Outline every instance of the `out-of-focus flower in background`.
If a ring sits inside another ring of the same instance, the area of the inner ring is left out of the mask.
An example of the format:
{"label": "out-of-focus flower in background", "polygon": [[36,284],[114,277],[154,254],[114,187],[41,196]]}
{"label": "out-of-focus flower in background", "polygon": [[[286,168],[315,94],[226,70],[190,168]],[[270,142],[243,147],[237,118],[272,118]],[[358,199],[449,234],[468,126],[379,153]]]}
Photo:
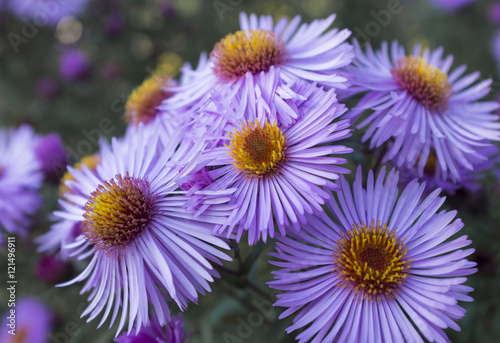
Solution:
{"label": "out-of-focus flower in background", "polygon": [[430,0],[433,4],[447,11],[454,11],[462,8],[466,6],[470,5],[476,1],[477,0]]}
{"label": "out-of-focus flower in background", "polygon": [[491,5],[490,6],[488,13],[488,17],[491,22],[496,25],[500,25],[500,2],[496,2]]}
{"label": "out-of-focus flower in background", "polygon": [[74,81],[81,80],[85,79],[89,74],[90,70],[90,63],[87,56],[83,51],[75,49],[71,49],[63,53],[60,58],[60,62],[59,69],[62,77],[70,81]]}
{"label": "out-of-focus flower in background", "polygon": [[153,320],[149,326],[141,328],[141,329],[138,333],[135,329],[129,334],[123,334],[114,340],[117,343],[186,343],[189,335],[184,332],[184,323],[181,315],[176,316],[172,316],[171,320],[163,327],[159,326],[157,321]]}
{"label": "out-of-focus flower in background", "polygon": [[38,80],[37,81],[35,87],[37,94],[41,97],[48,100],[53,99],[57,93],[58,90],[56,82],[51,78],[45,77]]}
{"label": "out-of-focus flower in background", "polygon": [[122,14],[120,13],[111,13],[106,19],[106,32],[108,36],[114,37],[118,36],[121,34],[125,27],[125,20]]}
{"label": "out-of-focus flower in background", "polygon": [[11,0],[7,0],[7,7],[13,14],[21,19],[34,23],[38,26],[56,26],[62,18],[69,16],[77,16],[84,10],[89,0]]}
{"label": "out-of-focus flower in background", "polygon": [[40,280],[49,284],[55,284],[62,281],[65,275],[69,268],[69,265],[63,261],[58,257],[54,255],[42,255],[39,259],[35,267],[35,277]]}
{"label": "out-of-focus flower in background", "polygon": [[16,234],[22,237],[26,237],[30,226],[30,216],[37,212],[41,202],[38,192],[43,180],[43,174],[40,163],[36,156],[35,150],[38,142],[38,138],[31,127],[26,124],[16,129],[0,129],[0,226],[6,231],[11,234]]}
{"label": "out-of-focus flower in background", "polygon": [[67,153],[63,143],[59,135],[55,133],[45,135],[40,137],[35,148],[35,154],[47,179],[57,183],[65,171],[67,162]]}
{"label": "out-of-focus flower in background", "polygon": [[[49,308],[38,300],[31,297],[19,297],[16,302],[16,306],[11,308],[2,316],[3,320],[2,330],[0,330],[0,342],[5,343],[48,343],[50,331],[52,325],[53,315]],[[14,334],[8,332],[12,329]],[[13,316],[11,310],[15,311]]]}

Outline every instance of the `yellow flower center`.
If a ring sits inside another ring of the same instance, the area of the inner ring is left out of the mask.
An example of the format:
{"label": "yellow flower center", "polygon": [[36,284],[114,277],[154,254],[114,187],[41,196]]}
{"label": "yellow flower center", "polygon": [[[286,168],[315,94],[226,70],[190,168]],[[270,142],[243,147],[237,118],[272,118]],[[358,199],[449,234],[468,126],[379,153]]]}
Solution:
{"label": "yellow flower center", "polygon": [[173,82],[171,77],[156,71],[151,77],[147,79],[138,87],[130,95],[125,106],[125,118],[127,123],[131,123],[137,125],[141,122],[146,124],[154,119],[158,113],[157,107],[161,104],[163,100],[169,97],[172,94],[167,92],[162,88],[169,86],[173,86]]}
{"label": "yellow flower center", "polygon": [[90,243],[94,244],[97,250],[104,250],[108,252],[117,249],[125,247],[145,230],[155,212],[157,197],[152,194],[147,180],[131,177],[127,174],[124,178],[119,173],[115,178],[105,182],[94,191],[85,206],[84,220],[81,226],[83,235],[87,238]]}
{"label": "yellow flower center", "polygon": [[[424,174],[428,176],[434,176],[437,170],[438,165],[439,163],[437,155],[434,149],[431,149],[424,167]],[[415,163],[415,167],[419,166],[421,156],[419,155]]]}
{"label": "yellow flower center", "polygon": [[426,60],[421,57],[406,56],[398,61],[396,67],[391,71],[394,78],[402,88],[408,91],[410,95],[428,109],[441,111],[447,108],[448,101],[452,94],[452,86],[449,84],[447,75],[436,67],[428,64]]}
{"label": "yellow flower center", "polygon": [[240,31],[228,35],[216,44],[210,56],[214,64],[214,73],[222,82],[231,82],[243,76],[248,72],[255,74],[269,70],[271,66],[276,66],[284,63],[285,50],[285,46],[280,36],[276,38],[274,32],[259,29]]}
{"label": "yellow flower center", "polygon": [[[83,165],[87,166],[91,170],[95,171],[98,163],[100,162],[100,155],[98,153],[83,157],[80,161],[74,165],[74,169],[81,170]],[[64,183],[69,180],[74,181],[73,177],[67,170],[61,179],[59,187],[59,197],[63,198],[65,193],[70,192],[70,188]]]}
{"label": "yellow flower center", "polygon": [[373,222],[368,227],[364,224],[353,226],[353,229],[342,235],[336,246],[334,254],[335,272],[339,275],[341,287],[349,287],[364,298],[377,300],[383,297],[393,297],[395,293],[407,275],[411,260],[405,258],[407,251],[404,241],[395,236],[395,229],[390,233],[386,223],[382,226]]}
{"label": "yellow flower center", "polygon": [[236,131],[230,135],[231,141],[229,146],[226,146],[231,150],[227,153],[233,158],[233,165],[237,168],[245,173],[249,176],[254,176],[261,177],[267,174],[276,172],[283,161],[285,157],[285,138],[282,132],[275,123],[269,124],[266,119],[265,125],[262,127],[257,119],[254,123],[248,122],[241,125],[241,131]]}

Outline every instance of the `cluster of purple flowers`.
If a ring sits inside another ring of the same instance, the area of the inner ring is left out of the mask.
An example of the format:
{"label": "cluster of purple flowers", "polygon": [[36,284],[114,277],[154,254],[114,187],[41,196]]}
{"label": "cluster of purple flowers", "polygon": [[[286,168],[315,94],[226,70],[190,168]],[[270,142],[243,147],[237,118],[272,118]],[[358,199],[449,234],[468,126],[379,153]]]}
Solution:
{"label": "cluster of purple flowers", "polygon": [[[215,267],[229,260],[230,240],[247,239],[250,245],[276,237],[275,280],[268,285],[283,292],[274,305],[286,308],[281,317],[296,315],[287,332],[302,329],[296,338],[301,342],[391,342],[448,341],[443,329],[460,330],[456,322],[466,314],[457,301],[471,301],[465,276],[475,272],[474,263],[465,259],[472,253],[466,236],[452,237],[464,226],[456,212],[439,211],[445,199],[439,196],[441,188],[450,193],[460,187],[479,187],[476,180],[493,167],[498,154],[494,142],[500,139],[497,103],[482,100],[489,92],[490,79],[475,83],[481,77],[477,72],[464,76],[465,65],[452,70],[453,57],[442,57],[444,49],[422,50],[418,44],[409,55],[397,42],[382,45],[380,50],[348,43],[349,30],[331,29],[335,16],[305,24],[298,16],[291,20],[242,14],[240,30],[221,39],[210,54],[202,54],[196,70],[186,64],[178,81],[162,74],[160,68],[132,93],[125,107],[128,130],[123,137],[101,142],[99,153],[68,167],[60,186],[60,210],[54,212],[56,224],[38,239],[40,252],[58,252],[63,259],[89,260],[86,267],[76,278],[58,286],[84,282],[82,292],[89,292],[89,304],[83,315],[118,325],[116,342],[185,342],[182,321],[171,313],[174,305],[182,311],[212,289],[209,284],[220,276]],[[9,215],[0,217],[0,224],[12,233],[14,222],[24,223],[38,201],[36,194],[45,165],[33,163],[32,154],[45,155],[32,147],[36,136],[24,126],[17,131],[0,131],[0,208]],[[364,184],[361,166],[351,186],[343,175],[351,171],[346,167],[352,148],[346,146],[355,122],[358,128],[367,128],[362,138],[382,161],[395,167],[387,175],[385,166],[378,172],[369,170]],[[350,111],[337,98],[360,97],[358,102]],[[20,197],[25,210],[3,191]],[[56,143],[47,137],[46,147]],[[11,173],[10,167],[23,173]]]}

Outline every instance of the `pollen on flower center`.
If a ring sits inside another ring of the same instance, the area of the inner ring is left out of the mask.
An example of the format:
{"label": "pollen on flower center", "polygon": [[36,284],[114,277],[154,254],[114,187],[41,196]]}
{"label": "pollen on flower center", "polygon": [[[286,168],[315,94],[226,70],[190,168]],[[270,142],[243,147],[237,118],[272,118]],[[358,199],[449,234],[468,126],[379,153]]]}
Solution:
{"label": "pollen on flower center", "polygon": [[352,288],[355,293],[359,293],[364,298],[377,300],[382,297],[393,297],[395,293],[407,275],[411,260],[405,258],[407,251],[404,241],[398,238],[395,231],[390,232],[386,224],[382,226],[373,222],[368,227],[364,224],[355,226],[346,234],[342,234],[342,238],[338,241],[334,255],[334,270],[340,277],[340,286]]}
{"label": "pollen on flower center", "polygon": [[228,147],[230,149],[229,154],[233,159],[233,165],[240,170],[251,176],[263,176],[270,173],[276,172],[281,163],[285,157],[285,138],[282,132],[275,123],[269,124],[266,119],[265,125],[262,127],[257,119],[255,123],[249,122],[241,125],[241,131],[236,131],[230,135],[231,141]]}
{"label": "pollen on flower center", "polygon": [[248,72],[255,74],[269,70],[271,66],[276,66],[284,63],[285,51],[285,46],[280,36],[276,37],[274,32],[260,29],[240,31],[228,35],[216,44],[210,56],[214,64],[214,73],[221,81],[228,82],[235,80],[243,76]]}
{"label": "pollen on flower center", "polygon": [[396,67],[391,70],[393,76],[400,86],[406,90],[416,100],[428,109],[437,110],[443,110],[447,108],[448,101],[452,94],[452,87],[448,81],[447,75],[436,67],[428,64],[426,60],[421,57],[407,56],[397,61]]}
{"label": "pollen on flower center", "polygon": [[158,113],[157,107],[167,98],[172,94],[165,91],[163,87],[173,86],[173,82],[171,77],[163,75],[159,72],[155,72],[151,77],[147,79],[138,87],[132,92],[127,101],[125,107],[125,118],[127,122],[137,125],[142,122],[146,124],[154,119]]}
{"label": "pollen on flower center", "polygon": [[87,238],[90,243],[94,244],[97,250],[104,250],[108,252],[125,247],[145,230],[148,224],[155,213],[155,209],[157,197],[151,193],[149,182],[144,179],[130,177],[127,172],[127,176],[123,176],[119,174],[112,179],[99,186],[92,194],[84,208],[85,212],[83,221],[81,227],[83,235]]}

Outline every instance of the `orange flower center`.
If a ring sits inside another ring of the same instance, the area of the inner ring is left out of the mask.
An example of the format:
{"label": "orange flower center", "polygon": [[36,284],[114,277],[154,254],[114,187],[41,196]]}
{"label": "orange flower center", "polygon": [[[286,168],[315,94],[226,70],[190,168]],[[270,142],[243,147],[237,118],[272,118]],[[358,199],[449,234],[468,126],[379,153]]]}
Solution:
{"label": "orange flower center", "polygon": [[127,174],[124,178],[119,174],[112,179],[99,186],[92,194],[84,208],[85,212],[83,221],[81,227],[83,235],[87,238],[90,243],[94,244],[97,250],[111,251],[115,249],[119,249],[126,246],[146,229],[149,222],[154,215],[157,197],[152,194],[147,180],[131,177]]}
{"label": "orange flower center", "polygon": [[446,109],[448,104],[449,99],[453,93],[452,88],[448,81],[447,75],[436,67],[428,64],[426,60],[421,57],[406,56],[399,60],[396,67],[391,71],[394,78],[402,88],[403,88],[416,100],[428,109],[440,111]]}
{"label": "orange flower center", "polygon": [[214,64],[214,73],[222,82],[231,82],[243,76],[248,72],[255,74],[268,71],[270,67],[279,65],[284,62],[285,50],[285,46],[280,37],[275,37],[274,32],[260,29],[240,31],[228,35],[216,44],[210,56]]}
{"label": "orange flower center", "polygon": [[146,124],[154,119],[158,113],[157,107],[172,94],[165,91],[163,87],[173,86],[173,82],[171,77],[163,75],[157,72],[147,79],[138,87],[130,95],[125,106],[125,118],[127,123],[131,123],[137,125],[141,122]]}

